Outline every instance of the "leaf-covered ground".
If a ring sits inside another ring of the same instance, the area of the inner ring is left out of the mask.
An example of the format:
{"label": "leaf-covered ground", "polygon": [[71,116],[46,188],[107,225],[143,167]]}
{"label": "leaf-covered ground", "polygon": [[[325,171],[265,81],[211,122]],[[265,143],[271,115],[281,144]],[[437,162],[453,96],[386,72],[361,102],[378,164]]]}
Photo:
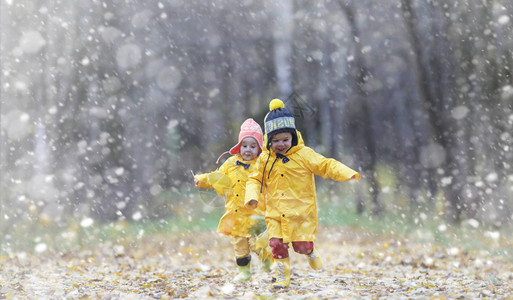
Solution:
{"label": "leaf-covered ground", "polygon": [[317,247],[323,257],[324,267],[320,272],[309,269],[305,257],[291,252],[292,280],[290,288],[276,291],[271,288],[272,274],[263,272],[257,259],[253,256],[252,281],[245,283],[232,282],[236,270],[229,238],[210,232],[196,232],[153,236],[134,240],[124,245],[106,243],[90,246],[90,250],[56,254],[45,253],[40,255],[23,253],[0,257],[0,298],[25,299],[154,299],[189,298],[241,299],[256,298],[296,299],[378,298],[384,297],[396,299],[495,298],[513,297],[513,265],[509,257],[492,255],[487,251],[465,251],[456,245],[446,247],[410,242],[389,237],[365,234],[351,229],[321,228],[318,237]]}

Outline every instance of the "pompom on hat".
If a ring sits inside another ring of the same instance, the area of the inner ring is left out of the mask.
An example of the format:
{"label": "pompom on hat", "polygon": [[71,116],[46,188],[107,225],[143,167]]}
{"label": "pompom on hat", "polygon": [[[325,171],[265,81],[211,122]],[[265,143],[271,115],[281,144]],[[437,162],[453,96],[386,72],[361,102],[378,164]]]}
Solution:
{"label": "pompom on hat", "polygon": [[269,112],[266,116],[264,120],[266,143],[266,148],[270,150],[270,145],[271,137],[276,134],[283,132],[290,132],[292,135],[292,146],[297,145],[298,141],[297,133],[295,124],[295,120],[292,113],[286,108],[283,102],[279,99],[272,99],[269,105]]}
{"label": "pompom on hat", "polygon": [[263,148],[263,133],[261,128],[259,124],[251,118],[249,118],[242,123],[238,139],[238,143],[234,146],[228,151],[223,153],[218,159],[216,163],[218,163],[220,158],[225,154],[229,153],[233,155],[238,154],[240,151],[241,144],[243,139],[247,137],[252,137],[257,141],[259,148],[259,152],[261,152]]}

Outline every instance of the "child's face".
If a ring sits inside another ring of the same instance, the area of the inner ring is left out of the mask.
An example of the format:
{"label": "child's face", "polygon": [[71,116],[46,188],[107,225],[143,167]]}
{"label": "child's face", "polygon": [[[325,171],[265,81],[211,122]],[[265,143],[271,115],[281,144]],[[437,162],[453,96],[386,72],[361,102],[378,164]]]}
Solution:
{"label": "child's face", "polygon": [[275,153],[284,154],[291,148],[292,142],[292,134],[289,132],[283,132],[273,135],[271,138],[271,148]]}
{"label": "child's face", "polygon": [[247,137],[242,140],[240,149],[240,153],[243,159],[243,160],[247,161],[252,160],[257,157],[257,156],[259,152],[259,147],[257,142],[254,138],[250,137]]}

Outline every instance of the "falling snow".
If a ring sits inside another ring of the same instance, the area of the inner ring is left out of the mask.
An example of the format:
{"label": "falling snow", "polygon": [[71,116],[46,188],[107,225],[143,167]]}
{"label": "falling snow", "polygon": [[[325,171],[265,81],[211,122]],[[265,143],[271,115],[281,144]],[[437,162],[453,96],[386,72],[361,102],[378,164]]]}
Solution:
{"label": "falling snow", "polygon": [[[513,151],[513,93],[511,48],[513,27],[511,0],[481,1],[452,0],[451,5],[439,5],[438,1],[366,1],[238,1],[234,0],[90,1],[2,0],[1,4],[0,153],[0,299],[74,299],[229,298],[288,299],[390,298],[407,299],[444,298],[512,298]],[[316,242],[327,264],[321,272],[312,272],[302,257],[292,252],[293,278],[291,289],[278,291],[269,288],[273,276],[260,271],[257,260],[252,260],[253,281],[244,284],[231,281],[236,271],[230,238],[214,234],[226,202],[214,191],[198,191],[193,182],[193,174],[218,168],[217,157],[237,142],[240,123],[250,116],[263,125],[270,98],[282,98],[294,114],[305,143],[326,156],[335,158],[360,171],[363,179],[357,183],[339,183],[316,178],[319,223],[326,227]]]}
{"label": "falling snow", "polygon": [[46,45],[46,41],[43,37],[40,32],[31,30],[24,33],[21,37],[19,42],[19,46],[20,50],[24,53],[30,54],[34,54],[40,52],[42,48]]}

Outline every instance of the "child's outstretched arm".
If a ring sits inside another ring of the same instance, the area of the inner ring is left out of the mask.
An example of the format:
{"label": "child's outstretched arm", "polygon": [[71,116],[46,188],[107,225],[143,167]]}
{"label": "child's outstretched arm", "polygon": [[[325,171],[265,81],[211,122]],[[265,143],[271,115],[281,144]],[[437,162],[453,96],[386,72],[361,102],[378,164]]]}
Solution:
{"label": "child's outstretched arm", "polygon": [[214,183],[212,179],[214,178],[218,179],[222,172],[222,174],[226,174],[227,170],[227,162],[225,162],[216,170],[212,172],[201,174],[194,175],[194,182],[197,187],[209,189],[211,188],[215,188]]}
{"label": "child's outstretched arm", "polygon": [[317,153],[312,149],[308,148],[308,149],[305,153],[305,160],[308,166],[313,173],[324,178],[330,178],[336,181],[360,180],[361,176],[358,172],[352,169],[340,162],[336,160],[331,158],[327,158]]}

